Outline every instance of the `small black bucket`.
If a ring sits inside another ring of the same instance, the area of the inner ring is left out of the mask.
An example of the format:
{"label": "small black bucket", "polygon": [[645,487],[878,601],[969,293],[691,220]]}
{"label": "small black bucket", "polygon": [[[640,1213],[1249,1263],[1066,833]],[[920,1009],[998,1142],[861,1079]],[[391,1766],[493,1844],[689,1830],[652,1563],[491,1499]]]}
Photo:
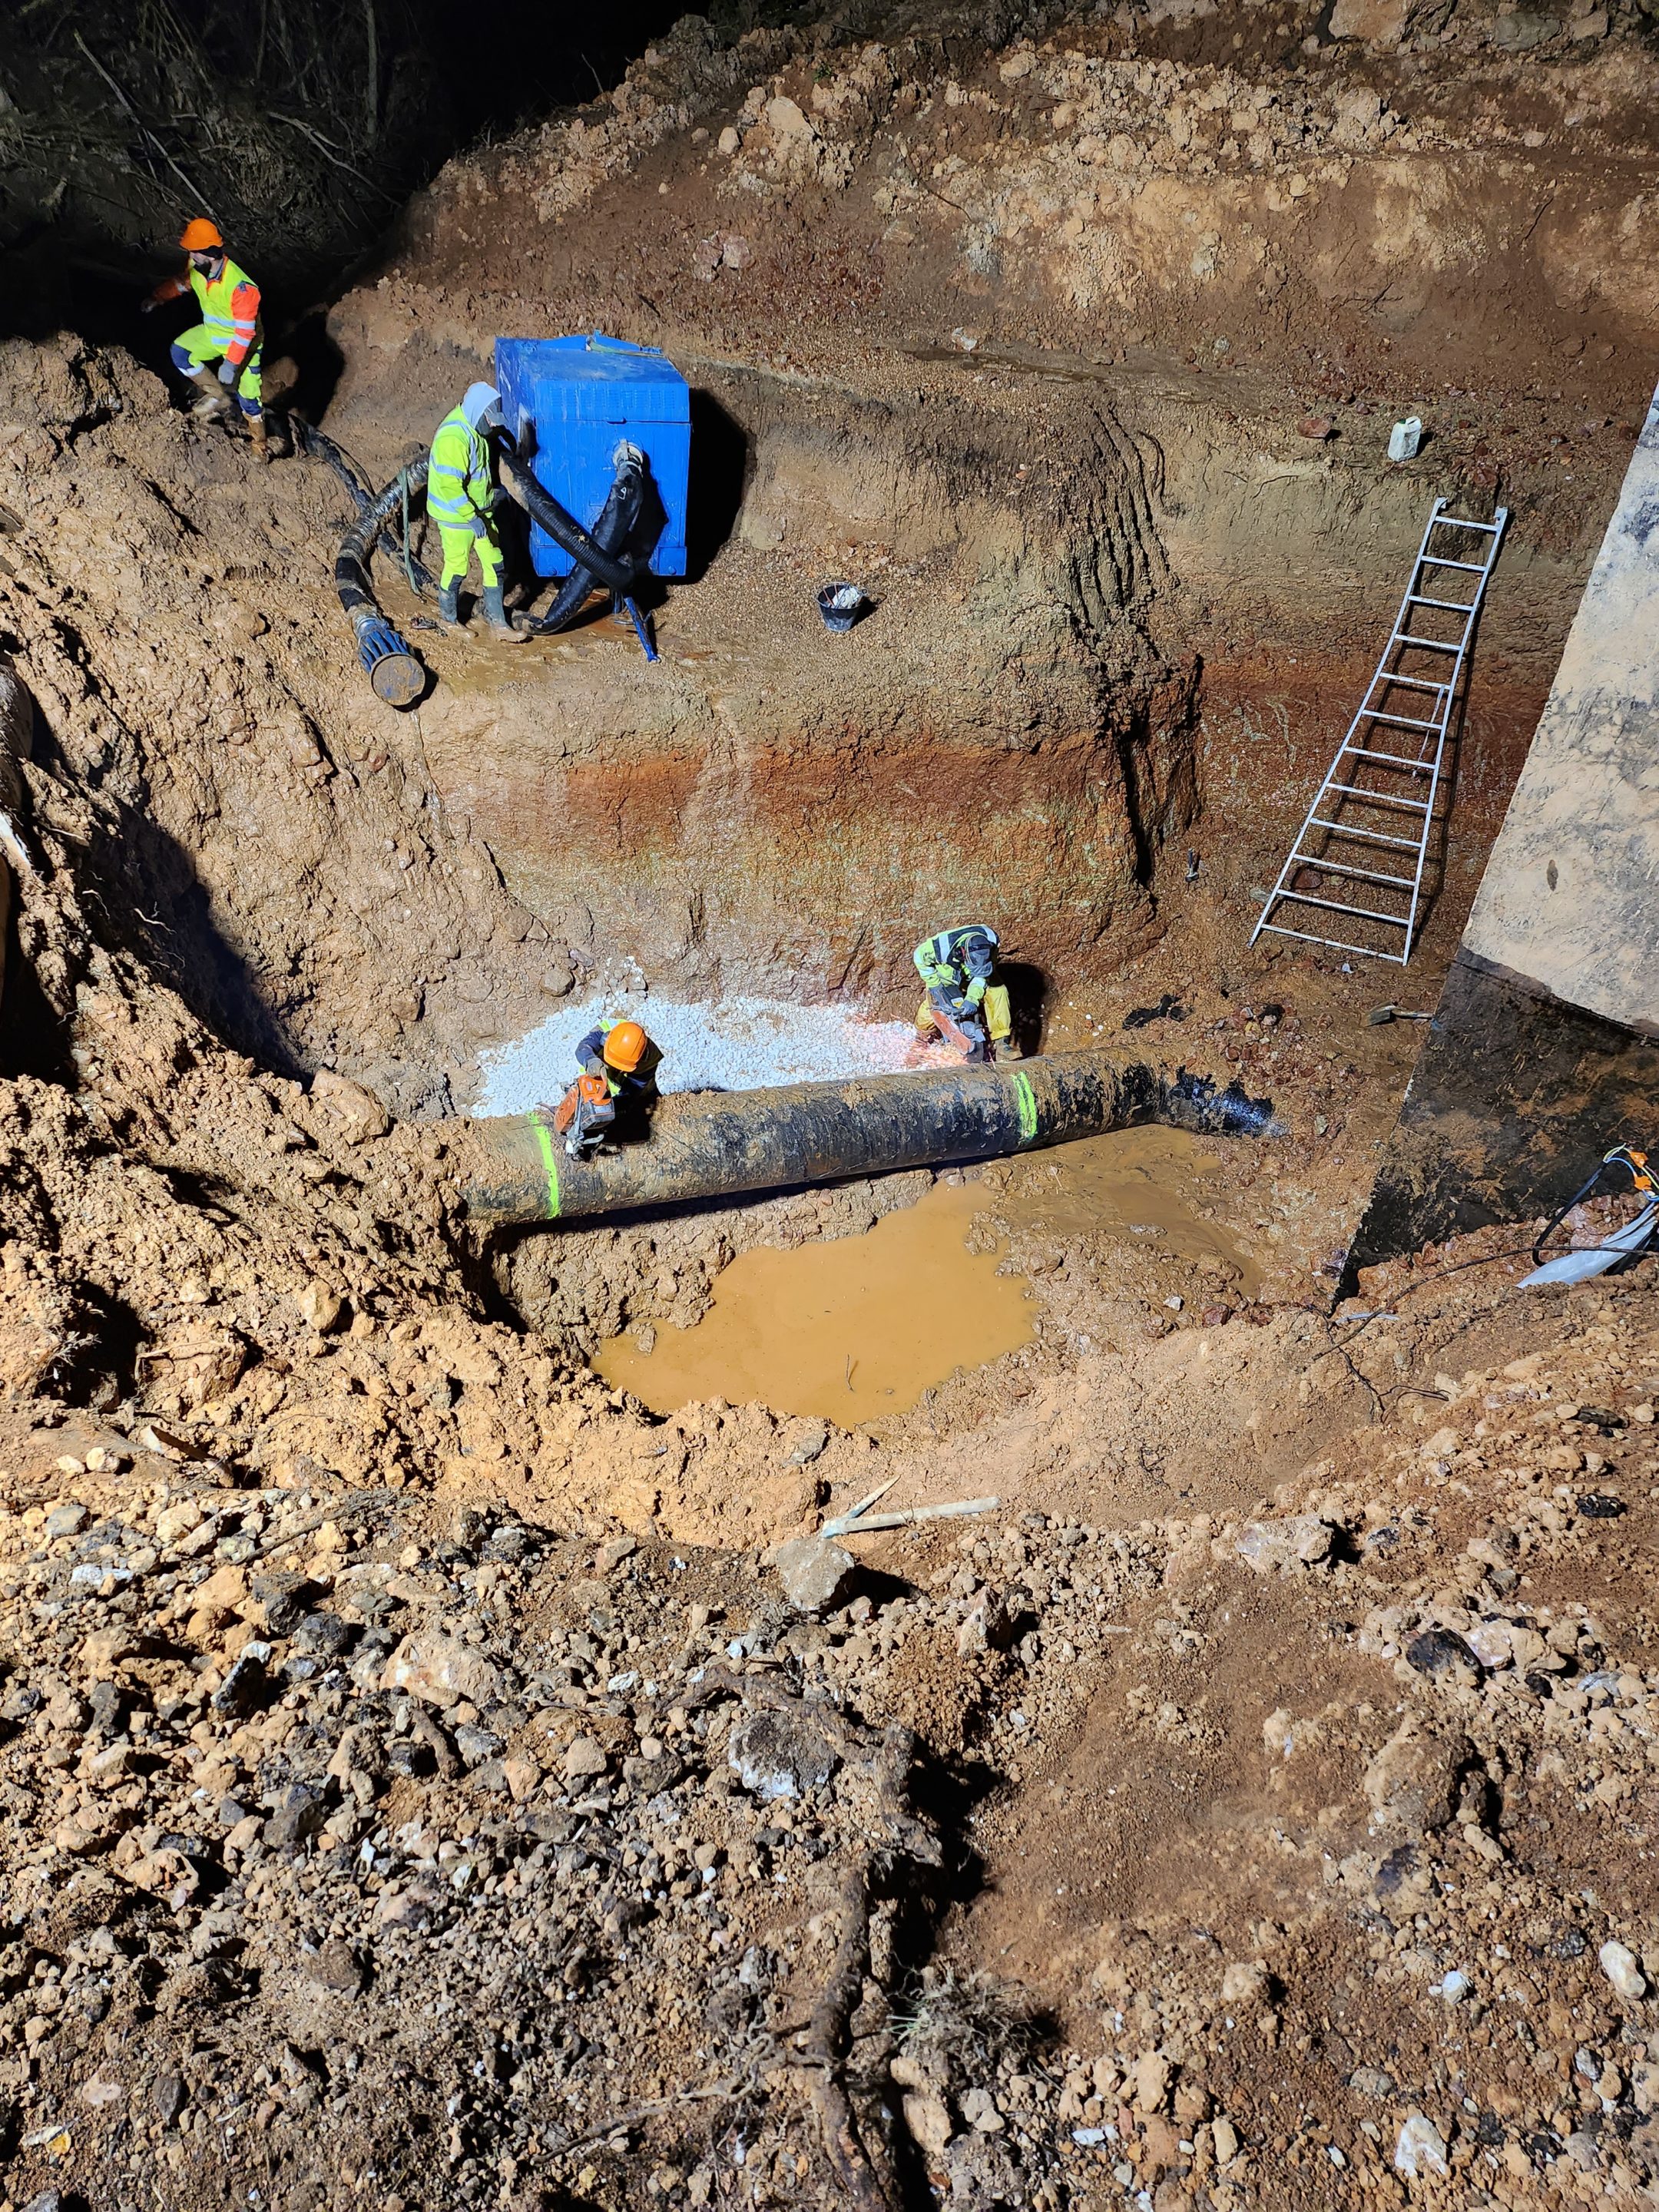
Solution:
{"label": "small black bucket", "polygon": [[843,633],[851,629],[867,610],[867,602],[860,588],[855,585],[843,581],[827,584],[817,592],[817,605],[826,628],[833,633]]}

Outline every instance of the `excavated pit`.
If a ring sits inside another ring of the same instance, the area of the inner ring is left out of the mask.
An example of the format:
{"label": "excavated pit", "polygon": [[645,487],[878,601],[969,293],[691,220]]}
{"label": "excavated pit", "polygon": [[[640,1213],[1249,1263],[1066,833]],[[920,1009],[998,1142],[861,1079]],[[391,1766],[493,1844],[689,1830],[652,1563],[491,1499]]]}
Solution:
{"label": "excavated pit", "polygon": [[[1239,1227],[1273,1223],[1268,1295],[1324,1294],[1410,1058],[1405,1030],[1368,1030],[1339,958],[1249,952],[1253,915],[1372,659],[1437,474],[1389,466],[1356,424],[1352,452],[1306,448],[1267,371],[1230,373],[1223,398],[1150,348],[1117,366],[1015,349],[984,360],[947,349],[830,381],[684,356],[696,395],[701,543],[692,578],[660,595],[655,666],[610,622],[512,648],[428,629],[396,567],[380,563],[383,600],[431,666],[429,696],[406,718],[384,710],[358,677],[317,584],[346,501],[325,471],[296,461],[250,482],[235,447],[181,424],[134,364],[65,349],[12,348],[13,414],[33,405],[60,428],[12,442],[25,613],[21,663],[44,710],[46,750],[87,776],[113,809],[99,845],[123,891],[120,927],[227,1037],[283,1068],[329,1067],[428,1121],[488,1102],[502,1068],[550,1098],[563,1067],[540,1033],[568,1005],[677,1000],[699,1009],[718,1081],[785,1079],[755,1039],[753,1002],[869,1026],[843,1035],[844,1066],[896,1064],[916,994],[910,948],[943,918],[981,913],[1000,927],[1026,1045],[1111,1042],[1129,1011],[1172,994],[1181,1011],[1145,1031],[1157,1057],[1274,1097],[1291,1139],[1228,1172]],[[721,1265],[756,1244],[863,1229],[919,1186],[896,1180],[496,1245],[494,1279],[515,1310],[580,1359],[624,1331],[696,1322]],[[1480,635],[1459,738],[1449,844],[1436,855],[1413,989],[1428,998],[1455,941],[1567,620],[1593,518],[1563,544],[1559,488],[1540,471],[1531,521],[1511,532]],[[410,338],[368,387],[356,365],[332,428],[353,443],[395,383],[395,418],[437,410],[455,363]],[[1122,1240],[1098,1255],[1123,1285],[1117,1327],[1144,1330],[1215,1303],[1194,1275],[1145,1282]],[[853,573],[876,604],[852,634],[830,636],[816,615],[818,581]],[[208,591],[208,654],[157,651],[158,631]],[[341,315],[373,362],[388,337],[368,306]],[[723,1072],[723,1009],[751,1043]],[[48,495],[59,505],[50,536],[30,519]],[[1051,1361],[1079,1332],[1048,1330]]]}
{"label": "excavated pit", "polygon": [[[1516,1224],[1368,1274],[1362,1304],[1334,1304],[1345,1255],[1420,1042],[1370,1008],[1432,1006],[1545,694],[1651,381],[1652,28],[1638,9],[1135,3],[1078,21],[958,10],[676,27],[607,99],[452,165],[311,337],[299,394],[378,483],[416,452],[501,335],[604,329],[665,345],[695,386],[694,574],[656,606],[660,664],[605,621],[513,649],[432,630],[388,562],[377,583],[434,680],[406,717],[373,697],[330,592],[340,483],[186,423],[137,356],[82,336],[0,345],[0,801],[12,874],[0,1069],[0,2144],[11,2203],[277,2212],[826,2206],[1232,2212],[1383,2203],[1650,2203],[1659,2183],[1654,1620],[1659,1311],[1643,1277],[1523,1292]],[[969,909],[1001,927],[1029,1043],[1112,1048],[1273,1098],[1282,1136],[1210,1142],[1139,1127],[1042,1154],[492,1239],[463,1217],[456,1117],[563,1066],[545,1029],[604,1000],[701,1008],[714,1079],[778,1073],[913,1014],[917,937]],[[1260,902],[1371,666],[1434,496],[1512,517],[1476,647],[1427,924],[1408,971],[1248,944]],[[999,1496],[996,1512],[852,1537],[853,1579],[809,1589],[779,1550],[876,1493],[898,1510]],[[875,610],[833,640],[813,599],[848,574]],[[1419,415],[1419,459],[1387,464],[1389,425]]]}
{"label": "excavated pit", "polygon": [[[1429,472],[1392,470],[1372,452],[1309,454],[1268,376],[1231,375],[1224,404],[1193,395],[1189,371],[1149,351],[1116,369],[1029,350],[988,362],[947,349],[870,387],[685,361],[705,422],[717,408],[733,493],[726,536],[656,611],[662,665],[647,671],[629,632],[605,623],[527,647],[432,641],[436,688],[419,713],[423,757],[445,809],[489,848],[507,888],[543,923],[584,1002],[611,994],[650,1021],[651,996],[696,1005],[719,1061],[724,1006],[746,1036],[754,996],[902,1023],[915,1004],[910,948],[939,917],[984,913],[1002,932],[1026,1045],[1110,1042],[1132,1008],[1172,992],[1182,1014],[1150,1030],[1160,1056],[1257,1081],[1285,1106],[1293,1146],[1232,1170],[1227,1206],[1253,1238],[1263,1218],[1279,1228],[1265,1264],[1277,1296],[1325,1295],[1410,1058],[1408,1030],[1368,1031],[1340,959],[1248,952],[1253,916],[1373,660],[1425,515]],[[501,1246],[495,1274],[517,1310],[585,1358],[624,1330],[689,1326],[734,1253],[867,1223],[902,1196],[899,1185],[848,1193],[849,1214],[807,1196]],[[1511,545],[1481,640],[1455,757],[1455,834],[1434,855],[1413,989],[1427,1002],[1457,937],[1544,691],[1584,556],[1543,532]],[[1195,1275],[1146,1283],[1121,1238],[1097,1255],[1124,1287],[1115,1326],[1143,1331],[1216,1302]],[[877,608],[849,636],[826,635],[814,606],[819,581],[847,573],[867,585]],[[489,1071],[521,1060],[546,1084],[561,1079],[538,1031],[486,1052]],[[738,1048],[743,1083],[784,1079],[790,1062]],[[1489,511],[1491,495],[1469,484],[1465,511]]]}
{"label": "excavated pit", "polygon": [[[656,618],[662,663],[647,672],[629,634],[608,626],[480,656],[471,642],[433,644],[437,688],[421,712],[421,737],[435,787],[497,854],[507,884],[605,981],[640,972],[663,994],[892,1001],[929,914],[994,908],[1024,917],[1012,951],[1047,974],[1098,973],[1118,964],[1152,926],[1146,878],[1154,852],[1192,813],[1190,667],[1167,660],[1153,634],[1152,599],[1164,575],[1139,453],[1102,411],[1066,408],[1046,425],[944,386],[904,403],[684,359],[700,399],[694,511],[728,527],[693,583],[671,587]],[[877,605],[850,635],[826,633],[813,594],[830,568],[854,572]]]}

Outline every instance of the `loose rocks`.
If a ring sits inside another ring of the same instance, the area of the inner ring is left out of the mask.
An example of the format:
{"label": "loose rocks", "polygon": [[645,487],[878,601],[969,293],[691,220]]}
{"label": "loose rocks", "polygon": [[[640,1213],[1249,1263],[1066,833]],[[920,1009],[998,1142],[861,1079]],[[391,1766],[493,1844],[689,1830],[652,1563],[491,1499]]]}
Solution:
{"label": "loose rocks", "polygon": [[1281,1520],[1247,1524],[1237,1537],[1237,1555],[1255,1571],[1264,1575],[1297,1566],[1316,1565],[1329,1557],[1335,1531],[1318,1516],[1301,1515]]}
{"label": "loose rocks", "polygon": [[799,1611],[814,1615],[830,1610],[842,1601],[858,1565],[849,1552],[817,1534],[792,1540],[780,1547],[774,1559],[787,1601]]}
{"label": "loose rocks", "polygon": [[483,1656],[456,1638],[436,1632],[407,1636],[391,1655],[381,1678],[380,1687],[386,1691],[402,1690],[425,1702],[446,1709],[465,1699],[482,1708],[495,1702],[500,1692],[497,1671]]}
{"label": "loose rocks", "polygon": [[728,1764],[746,1787],[765,1799],[795,1798],[828,1781],[839,1764],[838,1754],[805,1717],[763,1711],[748,1717],[732,1730],[728,1747]]}
{"label": "loose rocks", "polygon": [[1639,2000],[1646,1994],[1646,1981],[1636,1957],[1629,1948],[1619,1942],[1610,1940],[1601,1947],[1598,1956],[1603,1973],[1620,1996],[1631,2001]]}
{"label": "loose rocks", "polygon": [[1445,1827],[1456,1814],[1461,1775],[1473,1757],[1473,1748],[1462,1735],[1436,1734],[1409,1717],[1394,1737],[1377,1753],[1366,1769],[1363,1784],[1364,1794],[1380,1819],[1415,1834]]}
{"label": "loose rocks", "polygon": [[1409,2179],[1446,2175],[1449,2172],[1447,2142],[1432,2121],[1420,2112],[1412,2112],[1401,2128],[1393,2160],[1396,2169]]}

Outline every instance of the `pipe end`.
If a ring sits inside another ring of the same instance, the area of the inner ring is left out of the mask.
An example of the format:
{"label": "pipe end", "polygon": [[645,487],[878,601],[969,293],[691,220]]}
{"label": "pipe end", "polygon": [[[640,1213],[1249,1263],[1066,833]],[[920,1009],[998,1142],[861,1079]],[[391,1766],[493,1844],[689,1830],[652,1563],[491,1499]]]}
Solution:
{"label": "pipe end", "polygon": [[370,672],[370,683],[377,696],[386,703],[399,710],[408,710],[418,702],[426,686],[426,672],[412,654],[402,652],[386,654],[377,660]]}

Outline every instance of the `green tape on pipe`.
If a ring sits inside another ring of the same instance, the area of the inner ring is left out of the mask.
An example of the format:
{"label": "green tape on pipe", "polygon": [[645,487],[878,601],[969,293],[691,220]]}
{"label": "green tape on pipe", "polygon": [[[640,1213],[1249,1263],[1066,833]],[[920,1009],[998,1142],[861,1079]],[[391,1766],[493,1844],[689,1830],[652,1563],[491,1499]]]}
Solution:
{"label": "green tape on pipe", "polygon": [[1039,1120],[1037,1105],[1034,1091],[1028,1076],[1023,1072],[1016,1073],[1014,1081],[1020,1128],[1020,1143],[1024,1146],[1034,1140],[1038,1133]]}
{"label": "green tape on pipe", "polygon": [[550,1133],[544,1123],[532,1114],[529,1118],[537,1135],[547,1183],[547,1219],[557,1219],[561,1211],[559,1182],[556,1151]]}

